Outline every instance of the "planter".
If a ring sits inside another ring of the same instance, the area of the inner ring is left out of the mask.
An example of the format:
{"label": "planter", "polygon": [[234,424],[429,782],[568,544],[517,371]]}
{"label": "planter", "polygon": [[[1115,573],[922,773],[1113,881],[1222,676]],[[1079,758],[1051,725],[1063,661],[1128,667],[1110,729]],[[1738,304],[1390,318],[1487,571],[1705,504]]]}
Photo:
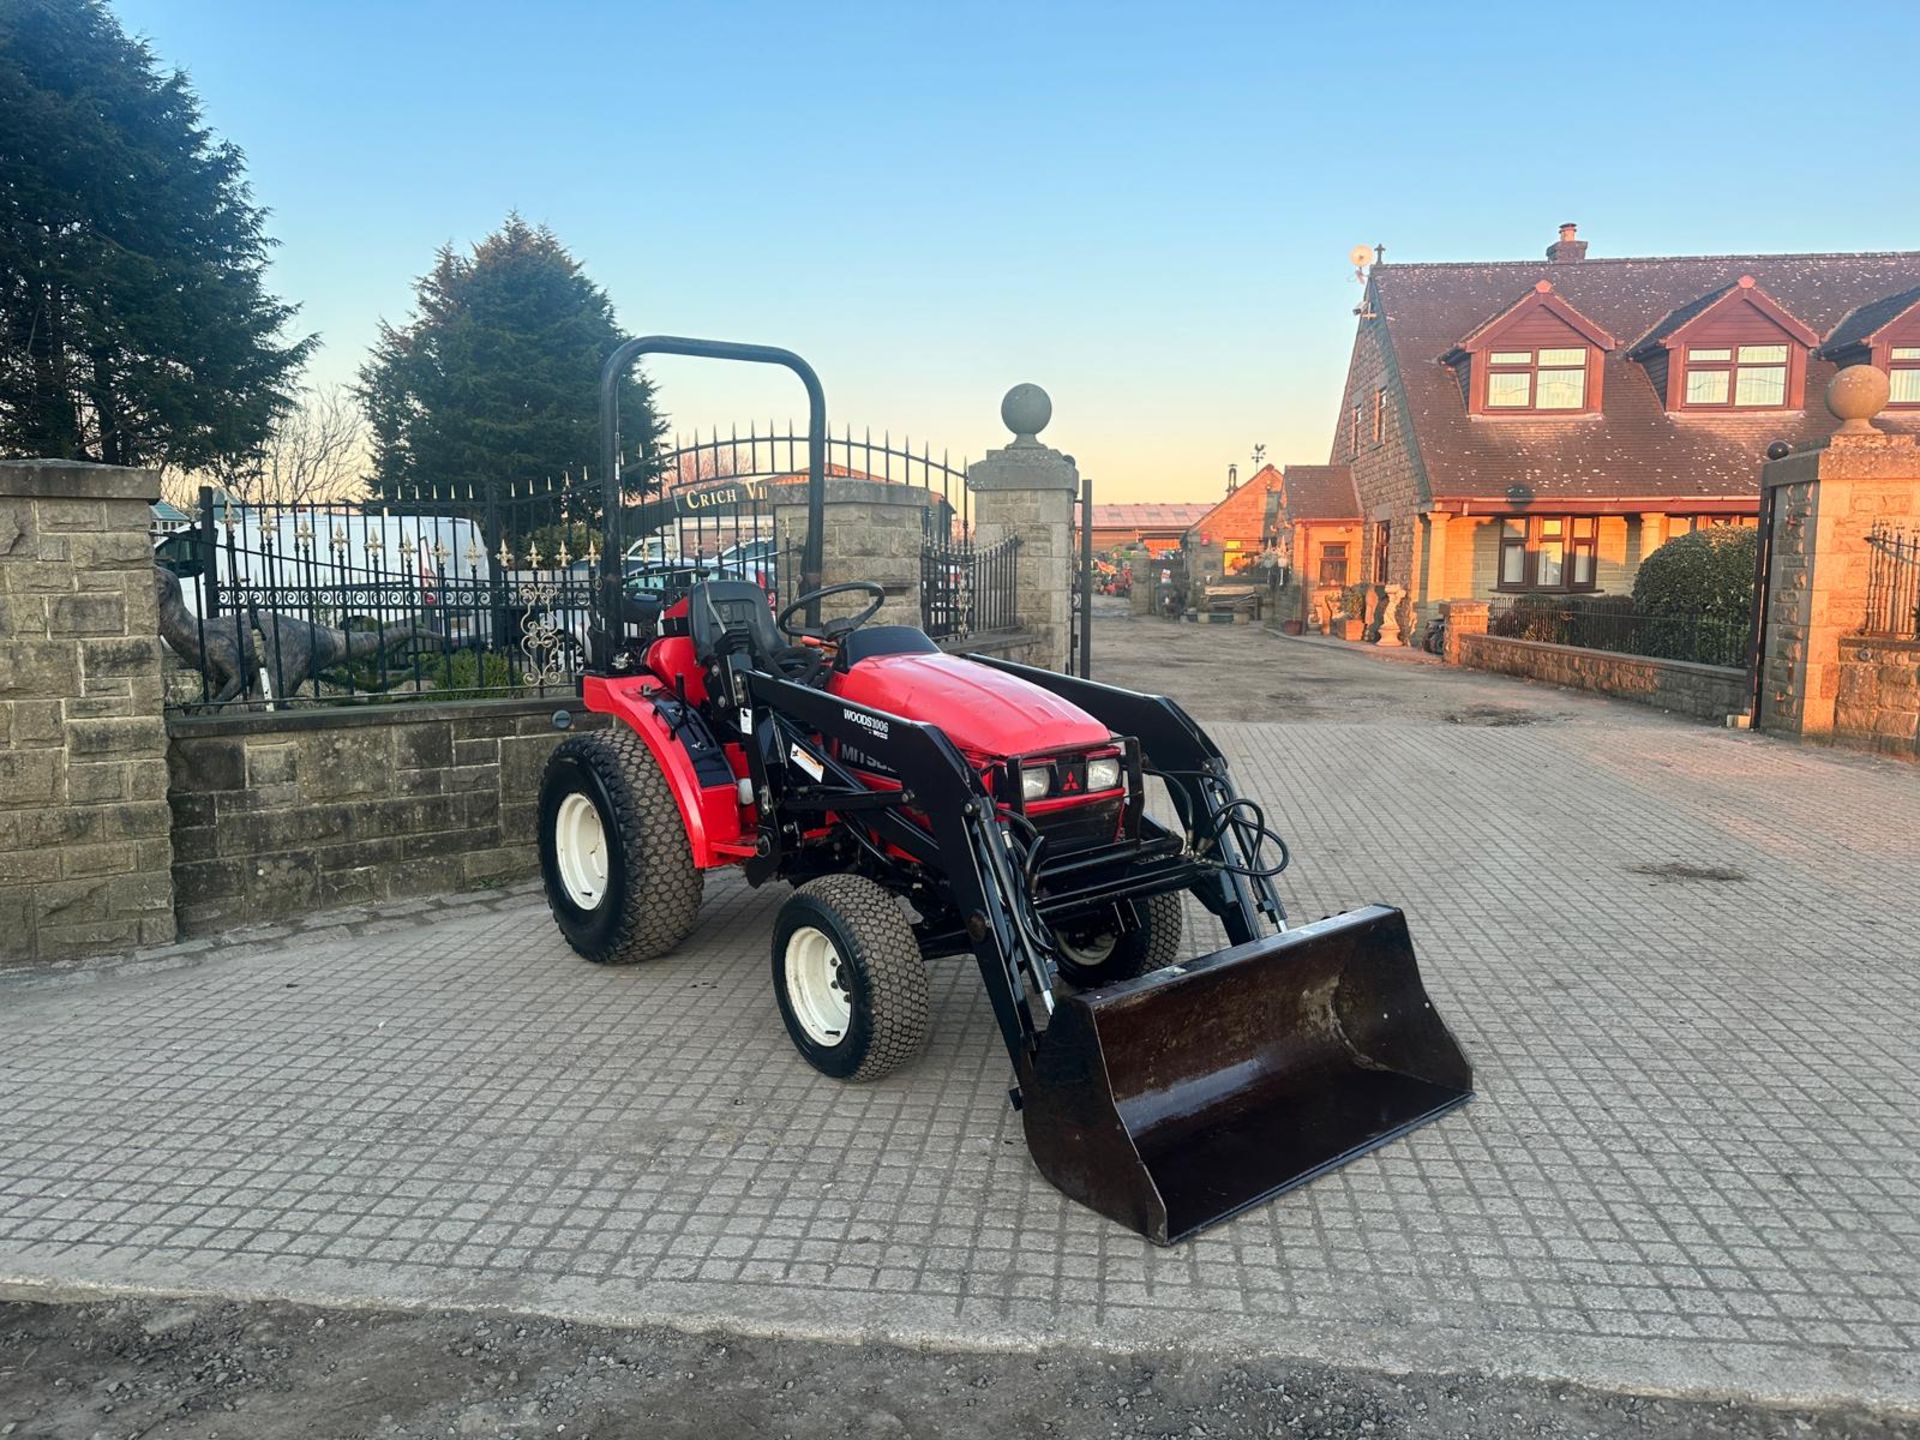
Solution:
{"label": "planter", "polygon": [[1298,619],[1289,619],[1282,622],[1281,627],[1282,633],[1291,636],[1297,636],[1302,634],[1304,629],[1303,623]]}
{"label": "planter", "polygon": [[1363,640],[1365,632],[1365,621],[1351,617],[1338,617],[1333,622],[1333,633],[1336,637],[1353,643]]}

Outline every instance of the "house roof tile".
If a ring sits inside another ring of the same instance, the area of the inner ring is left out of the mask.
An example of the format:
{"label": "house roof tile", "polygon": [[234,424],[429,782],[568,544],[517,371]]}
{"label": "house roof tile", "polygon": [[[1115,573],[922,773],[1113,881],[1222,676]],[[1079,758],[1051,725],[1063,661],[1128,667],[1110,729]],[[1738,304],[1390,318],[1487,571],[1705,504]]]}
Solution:
{"label": "house roof tile", "polygon": [[[1817,334],[1831,333],[1849,315],[1880,298],[1920,287],[1920,252],[1817,255],[1767,255],[1381,265],[1372,270],[1373,309],[1386,326],[1433,498],[1525,503],[1534,499],[1733,498],[1756,495],[1761,454],[1776,438],[1798,446],[1830,434],[1836,424],[1819,398],[1835,367],[1818,356],[1808,364],[1805,409],[1715,415],[1668,413],[1645,367],[1622,344],[1604,357],[1603,413],[1563,417],[1470,417],[1457,373],[1440,361],[1458,341],[1543,278],[1566,303],[1617,336],[1646,336],[1664,323],[1683,324],[1745,275]],[[1920,430],[1920,417],[1887,414],[1878,422],[1892,430]]]}
{"label": "house roof tile", "polygon": [[1350,468],[1343,465],[1287,465],[1284,472],[1285,509],[1290,520],[1324,521],[1359,520],[1361,512]]}

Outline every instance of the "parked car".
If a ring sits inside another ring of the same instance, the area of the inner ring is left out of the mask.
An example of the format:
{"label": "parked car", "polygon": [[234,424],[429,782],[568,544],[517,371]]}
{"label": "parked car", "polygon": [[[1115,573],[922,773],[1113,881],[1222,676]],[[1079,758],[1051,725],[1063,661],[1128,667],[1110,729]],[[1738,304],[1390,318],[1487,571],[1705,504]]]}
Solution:
{"label": "parked car", "polygon": [[752,580],[771,593],[777,592],[777,542],[769,537],[739,542],[724,548],[701,566],[710,577],[742,578]]}

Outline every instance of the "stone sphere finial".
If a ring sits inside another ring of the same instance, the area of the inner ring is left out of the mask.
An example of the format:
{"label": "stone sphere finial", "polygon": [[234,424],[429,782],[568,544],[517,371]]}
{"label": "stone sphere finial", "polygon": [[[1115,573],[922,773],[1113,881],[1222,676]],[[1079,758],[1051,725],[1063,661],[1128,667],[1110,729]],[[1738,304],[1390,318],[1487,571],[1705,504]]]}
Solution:
{"label": "stone sphere finial", "polygon": [[1050,422],[1052,409],[1050,397],[1039,385],[1021,382],[1007,392],[1001,404],[1002,421],[1014,435],[1016,444],[1035,444],[1037,435]]}
{"label": "stone sphere finial", "polygon": [[1840,420],[1839,433],[1857,434],[1878,432],[1870,420],[1887,405],[1890,394],[1890,380],[1886,373],[1870,365],[1855,364],[1839,371],[1829,383],[1826,393],[1826,404],[1831,413]]}

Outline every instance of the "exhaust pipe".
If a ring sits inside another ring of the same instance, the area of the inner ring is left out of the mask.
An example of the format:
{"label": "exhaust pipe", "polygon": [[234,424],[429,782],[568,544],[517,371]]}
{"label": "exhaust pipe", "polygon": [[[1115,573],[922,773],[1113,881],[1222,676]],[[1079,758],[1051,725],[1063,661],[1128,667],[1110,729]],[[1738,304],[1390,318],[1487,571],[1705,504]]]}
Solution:
{"label": "exhaust pipe", "polygon": [[1166,1246],[1343,1164],[1471,1099],[1472,1066],[1426,996],[1403,914],[1392,907],[1372,906],[1194,959],[1112,987],[1061,998],[1022,1078],[1023,1122],[1030,1151],[1041,1172],[1068,1196]]}

